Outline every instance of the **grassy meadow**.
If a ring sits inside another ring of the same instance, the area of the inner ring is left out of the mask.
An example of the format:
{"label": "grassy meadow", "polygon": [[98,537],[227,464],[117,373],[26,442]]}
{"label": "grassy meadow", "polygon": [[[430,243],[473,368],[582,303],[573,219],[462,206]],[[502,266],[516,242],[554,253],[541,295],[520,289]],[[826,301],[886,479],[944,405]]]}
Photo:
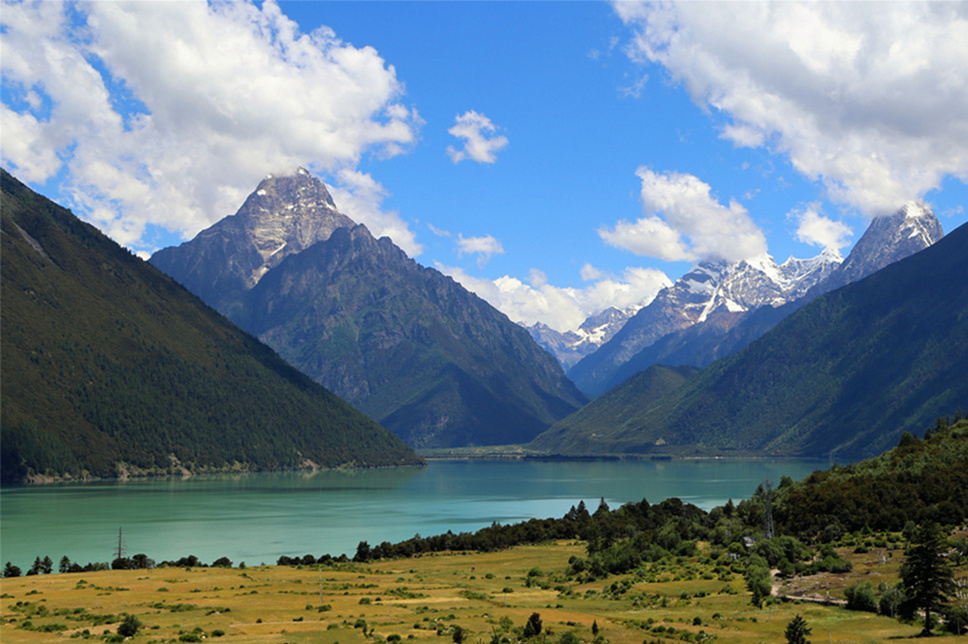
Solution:
{"label": "grassy meadow", "polygon": [[[222,641],[227,642],[315,642],[326,644],[493,642],[519,642],[531,614],[538,613],[543,629],[533,640],[538,644],[636,644],[658,642],[783,642],[786,625],[797,613],[806,619],[814,642],[878,642],[916,637],[921,627],[875,615],[806,601],[771,599],[760,609],[751,606],[739,561],[734,569],[710,558],[702,547],[698,556],[645,564],[633,573],[582,584],[563,576],[570,557],[586,555],[583,541],[561,541],[488,553],[447,553],[362,564],[217,568],[174,568],[43,575],[1,579],[0,638],[4,643],[100,639],[115,635],[125,614],[135,615],[143,624],[132,642]],[[895,583],[903,549],[888,547],[838,549],[855,566],[851,573],[817,575],[774,586],[777,594],[842,600],[844,586],[861,581]],[[962,638],[938,636],[932,642],[966,641]],[[963,564],[955,576],[965,579],[968,572]]]}

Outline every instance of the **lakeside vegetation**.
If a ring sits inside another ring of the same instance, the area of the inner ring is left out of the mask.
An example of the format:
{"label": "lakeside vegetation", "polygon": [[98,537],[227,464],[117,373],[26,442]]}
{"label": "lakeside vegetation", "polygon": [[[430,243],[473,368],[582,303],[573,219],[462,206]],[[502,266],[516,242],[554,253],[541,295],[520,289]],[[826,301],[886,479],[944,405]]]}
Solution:
{"label": "lakeside vegetation", "polygon": [[[375,545],[361,542],[354,557],[301,554],[280,558],[276,566],[250,567],[221,558],[207,566],[192,556],[156,565],[141,554],[74,574],[48,575],[54,560],[37,558],[29,577],[4,577],[0,618],[3,641],[53,641],[68,637],[113,639],[137,624],[137,642],[195,641],[205,636],[240,642],[266,641],[348,643],[409,641],[562,644],[636,644],[640,642],[783,641],[785,633],[812,628],[816,639],[863,642],[947,632],[952,641],[968,629],[968,533],[963,472],[968,461],[968,419],[941,419],[923,440],[906,435],[898,447],[878,458],[816,474],[798,483],[785,479],[775,488],[767,481],[752,498],[705,511],[674,498],[652,505],[645,500],[612,510],[603,502],[593,512],[579,504],[561,518],[491,526],[472,534],[448,534]],[[881,527],[884,489],[904,490],[905,512]],[[830,495],[836,502],[812,524],[797,523],[802,503]],[[61,571],[77,565],[61,560]]]}

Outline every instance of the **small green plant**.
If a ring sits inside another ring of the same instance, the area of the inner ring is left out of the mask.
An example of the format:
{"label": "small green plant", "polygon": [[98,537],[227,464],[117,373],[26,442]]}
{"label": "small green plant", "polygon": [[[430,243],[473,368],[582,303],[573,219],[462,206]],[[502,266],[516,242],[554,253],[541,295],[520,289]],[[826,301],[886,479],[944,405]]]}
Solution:
{"label": "small green plant", "polygon": [[118,627],[116,632],[123,637],[133,637],[138,631],[141,628],[142,624],[136,616],[132,615],[127,615]]}

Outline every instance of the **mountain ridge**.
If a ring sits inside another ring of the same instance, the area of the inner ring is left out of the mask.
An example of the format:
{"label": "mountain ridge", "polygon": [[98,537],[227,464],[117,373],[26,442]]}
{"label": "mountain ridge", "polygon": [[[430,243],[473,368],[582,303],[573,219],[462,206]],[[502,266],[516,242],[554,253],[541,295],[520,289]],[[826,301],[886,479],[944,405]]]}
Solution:
{"label": "mountain ridge", "polygon": [[608,341],[576,364],[568,373],[579,389],[591,394],[600,394],[606,390],[613,374],[638,353],[668,335],[709,320],[715,320],[716,324],[733,326],[739,314],[770,304],[786,302],[802,295],[828,275],[839,256],[827,252],[809,260],[789,259],[780,266],[767,254],[732,263],[705,261],[699,263],[670,286],[660,291],[652,301],[633,316]]}
{"label": "mountain ridge", "polygon": [[968,226],[962,226],[924,250],[892,264],[863,279],[813,299],[740,352],[716,362],[655,403],[629,412],[621,423],[610,422],[607,428],[594,417],[594,407],[616,396],[634,397],[634,380],[629,380],[586,406],[580,426],[567,417],[531,444],[536,449],[567,453],[590,451],[597,453],[749,453],[853,458],[875,454],[894,444],[904,431],[917,431],[930,425],[933,419],[953,413],[968,397],[968,313]]}
{"label": "mountain ridge", "polygon": [[[300,250],[289,253],[262,273],[258,282],[215,300],[232,320],[276,349],[285,359],[418,447],[439,447],[526,442],[587,401],[566,377],[556,361],[536,344],[526,330],[437,270],[419,265],[388,238],[375,239],[364,225],[335,226],[325,237]],[[168,263],[180,265],[186,285],[198,284],[197,275],[225,273],[232,257],[208,253],[215,265],[195,268],[185,258],[207,252],[189,248],[210,243],[204,234],[168,252]],[[284,195],[267,217],[278,216],[289,209]],[[234,242],[243,254],[253,243],[242,236]],[[297,179],[304,182],[319,180],[302,174]]]}
{"label": "mountain ridge", "polygon": [[423,463],[402,441],[284,362],[266,346],[233,325],[191,293],[61,207],[35,193],[2,170],[2,322],[3,390],[2,423],[2,476],[5,483],[63,477],[75,478],[213,471],[230,471],[324,467],[414,465]]}
{"label": "mountain ridge", "polygon": [[[657,325],[655,314],[644,309],[614,336],[612,340],[584,358],[568,372],[579,387],[590,394],[599,394],[617,385],[636,372],[662,362],[703,367],[744,347],[788,314],[819,295],[859,279],[932,244],[945,235],[937,219],[924,203],[909,202],[895,214],[874,219],[845,260],[835,251],[826,250],[814,258],[803,260],[791,258],[779,266],[767,255],[730,264],[702,263],[678,280],[669,292],[659,292],[657,306],[686,311],[678,326]],[[697,293],[701,288],[687,283],[705,272],[707,290],[713,291],[700,316],[688,314],[689,309],[703,304],[701,297],[680,295],[687,289]]]}

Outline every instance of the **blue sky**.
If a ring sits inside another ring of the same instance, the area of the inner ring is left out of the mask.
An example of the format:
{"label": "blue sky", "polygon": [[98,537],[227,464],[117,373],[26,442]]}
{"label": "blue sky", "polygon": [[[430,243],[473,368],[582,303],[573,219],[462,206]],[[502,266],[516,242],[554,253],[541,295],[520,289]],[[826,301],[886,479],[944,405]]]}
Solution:
{"label": "blue sky", "polygon": [[968,10],[965,3],[838,3],[372,2],[6,3],[2,11],[3,127],[0,143],[4,167],[141,254],[185,240],[235,210],[264,175],[302,164],[328,183],[341,210],[380,235],[388,234],[419,262],[450,274],[519,321],[571,328],[602,307],[639,302],[704,258],[734,260],[767,251],[777,259],[814,256],[829,245],[847,253],[872,217],[895,210],[910,198],[929,201],[947,231],[965,222],[968,197]]}

